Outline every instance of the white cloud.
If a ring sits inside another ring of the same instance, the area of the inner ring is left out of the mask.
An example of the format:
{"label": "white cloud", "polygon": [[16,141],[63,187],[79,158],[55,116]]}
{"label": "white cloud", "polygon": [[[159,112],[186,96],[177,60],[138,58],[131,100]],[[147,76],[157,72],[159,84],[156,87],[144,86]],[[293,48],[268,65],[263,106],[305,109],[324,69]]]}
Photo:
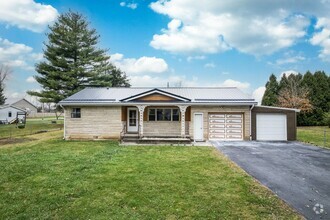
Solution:
{"label": "white cloud", "polygon": [[33,0],[2,0],[0,3],[0,21],[11,26],[16,26],[22,29],[27,29],[36,32],[42,32],[46,28],[48,24],[54,21],[57,17],[58,13],[56,9],[50,5],[40,4],[42,3],[37,3]]}
{"label": "white cloud", "polygon": [[204,56],[188,56],[187,59],[188,63],[189,62],[193,60],[203,60],[207,58]]}
{"label": "white cloud", "polygon": [[129,8],[133,10],[135,10],[138,6],[138,4],[136,3],[132,3],[120,2],[120,6]]}
{"label": "white cloud", "polygon": [[262,87],[260,87],[253,91],[252,96],[252,98],[254,98],[256,102],[257,100],[258,104],[262,104],[261,103],[264,93],[266,89],[263,85]]}
{"label": "white cloud", "polygon": [[315,28],[319,30],[318,32],[314,33],[313,37],[310,40],[311,44],[320,46],[322,48],[320,52],[319,56],[322,60],[330,62],[330,18],[326,18],[322,17],[324,18],[319,18],[315,27]]}
{"label": "white cloud", "polygon": [[31,83],[32,83],[36,82],[35,78],[33,76],[29,76],[26,80],[26,82]]}
{"label": "white cloud", "polygon": [[[271,54],[283,48],[287,48],[295,44],[297,40],[307,35],[307,28],[310,24],[310,16],[328,16],[330,5],[323,1],[307,0],[298,4],[294,4],[290,1],[281,0],[272,2],[256,0],[246,1],[241,0],[235,1],[230,1],[208,0],[204,1],[186,0],[159,0],[150,4],[151,9],[160,14],[168,16],[171,20],[167,28],[162,30],[160,34],[155,34],[150,44],[153,48],[178,53],[215,53],[227,50],[231,48],[235,48],[241,52],[257,55]],[[327,54],[328,50],[323,53]]]}
{"label": "white cloud", "polygon": [[215,64],[211,62],[212,63],[207,63],[203,66],[206,68],[214,68],[217,66]]}
{"label": "white cloud", "polygon": [[249,88],[250,86],[251,85],[247,82],[243,82],[237,81],[230,79],[228,79],[224,81],[221,85],[221,86],[228,87],[236,87],[242,90],[245,90]]}
{"label": "white cloud", "polygon": [[24,44],[15,43],[8,41],[10,40],[0,38],[0,62],[5,65],[7,65],[11,67],[18,67],[26,70],[30,70],[34,68],[28,63],[30,62],[34,62],[38,60],[40,60],[41,55],[37,53],[33,53],[33,48],[30,47]]}
{"label": "white cloud", "polygon": [[164,59],[153,57],[148,57],[144,56],[137,59],[135,58],[124,58],[124,54],[115,53],[117,54],[112,54],[110,60],[114,65],[118,67],[129,75],[139,74],[154,73],[162,73],[167,71],[168,69],[168,65]]}

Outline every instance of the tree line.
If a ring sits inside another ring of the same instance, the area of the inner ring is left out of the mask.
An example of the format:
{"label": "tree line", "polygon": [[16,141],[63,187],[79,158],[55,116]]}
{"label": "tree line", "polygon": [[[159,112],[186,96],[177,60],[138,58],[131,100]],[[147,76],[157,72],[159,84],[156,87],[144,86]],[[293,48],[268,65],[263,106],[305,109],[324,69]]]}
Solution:
{"label": "tree line", "polygon": [[266,89],[262,99],[262,105],[283,107],[300,109],[301,111],[298,115],[297,120],[297,124],[301,126],[308,126],[329,125],[330,109],[330,76],[323,71],[317,71],[313,73],[308,71],[304,74],[291,74],[289,75],[283,74],[280,80],[278,81],[275,75],[271,74],[267,83],[266,84]]}

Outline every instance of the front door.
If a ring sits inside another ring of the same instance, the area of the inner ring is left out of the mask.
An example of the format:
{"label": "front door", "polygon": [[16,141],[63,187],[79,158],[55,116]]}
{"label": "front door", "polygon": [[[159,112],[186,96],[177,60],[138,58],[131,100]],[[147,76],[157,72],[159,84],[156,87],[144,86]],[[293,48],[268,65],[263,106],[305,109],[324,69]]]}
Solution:
{"label": "front door", "polygon": [[135,108],[128,108],[128,114],[127,112],[128,117],[127,124],[127,132],[138,132],[138,110]]}
{"label": "front door", "polygon": [[194,116],[194,140],[197,141],[203,141],[204,137],[203,139],[203,114],[201,113],[195,113]]}

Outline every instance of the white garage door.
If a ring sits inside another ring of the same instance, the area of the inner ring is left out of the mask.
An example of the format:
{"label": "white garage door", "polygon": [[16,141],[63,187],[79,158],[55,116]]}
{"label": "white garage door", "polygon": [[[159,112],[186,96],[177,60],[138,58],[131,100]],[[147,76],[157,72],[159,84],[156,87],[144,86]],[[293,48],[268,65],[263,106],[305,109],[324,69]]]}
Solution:
{"label": "white garage door", "polygon": [[241,114],[210,114],[209,117],[209,139],[212,140],[242,140],[243,138],[243,115]]}
{"label": "white garage door", "polygon": [[260,113],[256,115],[256,139],[259,140],[287,140],[287,124],[286,115],[284,114],[262,114]]}

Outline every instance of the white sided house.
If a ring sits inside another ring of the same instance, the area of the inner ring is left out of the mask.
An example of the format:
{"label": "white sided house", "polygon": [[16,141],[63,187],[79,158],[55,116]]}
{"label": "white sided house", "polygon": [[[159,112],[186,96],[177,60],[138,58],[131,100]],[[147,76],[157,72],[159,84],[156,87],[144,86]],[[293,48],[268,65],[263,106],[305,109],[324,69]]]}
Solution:
{"label": "white sided house", "polygon": [[23,120],[24,118],[25,120],[25,110],[19,108],[14,106],[8,105],[2,105],[4,106],[0,106],[0,118],[1,124],[6,124],[10,123],[14,121],[18,118]]}
{"label": "white sided house", "polygon": [[277,140],[284,141],[296,139],[296,109],[279,108],[260,106],[256,106],[257,102],[235,87],[190,87],[140,88],[87,88],[63,100],[59,104],[64,108],[64,139],[116,139],[127,140],[131,139],[144,140],[155,138],[169,139],[178,138],[191,141],[222,140]]}
{"label": "white sided house", "polygon": [[22,109],[26,112],[28,116],[32,116],[37,114],[37,107],[33,104],[24,98],[8,98],[5,105],[15,106],[16,107]]}

